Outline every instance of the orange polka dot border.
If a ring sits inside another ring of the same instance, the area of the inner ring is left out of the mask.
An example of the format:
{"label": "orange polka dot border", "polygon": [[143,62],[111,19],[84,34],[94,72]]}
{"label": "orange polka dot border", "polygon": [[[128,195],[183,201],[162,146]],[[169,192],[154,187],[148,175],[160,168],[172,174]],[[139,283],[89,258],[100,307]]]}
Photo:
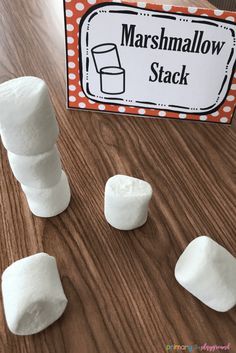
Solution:
{"label": "orange polka dot border", "polygon": [[[236,107],[236,70],[235,72],[227,96],[225,100],[218,110],[211,114],[207,115],[186,114],[182,113],[146,108],[133,107],[122,105],[121,106],[95,102],[87,98],[83,92],[80,80],[79,57],[78,43],[79,31],[79,27],[81,18],[93,5],[108,2],[104,0],[64,0],[65,20],[66,44],[67,70],[67,105],[69,109],[79,109],[103,111],[114,113],[136,115],[153,118],[157,117],[162,118],[171,118],[185,120],[193,120],[197,121],[230,124]],[[184,7],[169,5],[152,4],[141,2],[136,3],[127,1],[115,1],[115,2],[158,11],[198,15],[199,16],[215,18],[230,21],[236,24],[236,13],[217,9],[206,9],[194,7]]]}

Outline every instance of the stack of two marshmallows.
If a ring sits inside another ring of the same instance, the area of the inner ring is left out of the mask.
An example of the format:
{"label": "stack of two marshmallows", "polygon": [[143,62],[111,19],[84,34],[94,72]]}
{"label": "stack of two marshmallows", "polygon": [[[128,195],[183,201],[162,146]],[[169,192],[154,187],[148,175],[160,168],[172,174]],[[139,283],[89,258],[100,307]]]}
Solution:
{"label": "stack of two marshmallows", "polygon": [[14,175],[21,184],[22,189],[26,196],[30,208],[33,214],[40,217],[51,217],[60,213],[66,209],[70,200],[70,190],[67,177],[61,167],[60,156],[56,144],[59,130],[54,111],[49,95],[47,87],[43,80],[35,77],[21,77],[6,82],[0,85],[0,101],[1,107],[0,126],[1,138],[4,145],[8,152],[8,158]]}

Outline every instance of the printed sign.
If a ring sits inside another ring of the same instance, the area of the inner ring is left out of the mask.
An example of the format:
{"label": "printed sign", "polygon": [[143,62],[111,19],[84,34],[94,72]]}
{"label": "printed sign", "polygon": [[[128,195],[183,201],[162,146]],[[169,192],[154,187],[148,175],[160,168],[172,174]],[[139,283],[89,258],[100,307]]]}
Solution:
{"label": "printed sign", "polygon": [[213,122],[230,123],[232,118],[236,103],[236,76],[235,72],[236,52],[236,13],[205,9],[179,7],[168,5],[158,5],[142,3],[119,3],[90,0],[82,2],[73,1],[65,3],[67,51],[68,93],[68,107],[75,109],[87,109],[128,114],[156,117],[166,117]]}

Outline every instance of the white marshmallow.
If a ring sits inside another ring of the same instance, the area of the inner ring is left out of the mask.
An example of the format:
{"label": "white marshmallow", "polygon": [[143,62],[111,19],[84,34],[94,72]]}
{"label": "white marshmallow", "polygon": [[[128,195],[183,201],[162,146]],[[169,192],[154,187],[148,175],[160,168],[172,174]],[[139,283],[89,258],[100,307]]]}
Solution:
{"label": "white marshmallow", "polygon": [[236,259],[224,248],[207,236],[200,236],[192,241],[183,252],[178,261],[175,268],[175,277],[180,284],[192,294],[205,304],[216,311],[223,312],[230,310],[236,303]]}
{"label": "white marshmallow", "polygon": [[67,304],[67,299],[64,293],[58,271],[55,258],[45,253],[39,253],[34,255],[24,258],[15,262],[6,269],[2,276],[2,290],[5,315],[8,326],[11,332],[17,335],[29,335],[37,333],[43,330],[57,320],[63,313]]}
{"label": "white marshmallow", "polygon": [[64,211],[68,207],[70,200],[71,195],[69,186],[68,179],[64,171],[62,171],[61,177],[59,181],[56,185],[49,188],[38,189],[34,188],[21,184],[22,189],[26,196],[28,203],[30,209],[33,214],[40,217],[52,217],[57,215]]}
{"label": "white marshmallow", "polygon": [[31,156],[24,156],[15,154],[11,152],[8,152],[8,159],[14,175],[19,182],[33,188],[45,188],[50,187],[58,183],[60,179],[62,173],[61,168],[60,155],[56,145],[49,151],[45,153]]}
{"label": "white marshmallow", "polygon": [[106,184],[105,189],[104,211],[107,222],[114,227],[121,230],[131,230],[140,227],[146,222],[148,214],[148,205],[152,195],[152,189],[150,184],[145,181],[125,175],[116,175],[110,178],[109,178]]}
{"label": "white marshmallow", "polygon": [[58,136],[59,131],[53,108],[50,99],[48,89],[44,81],[36,77],[21,77],[5,82],[0,85],[0,105],[1,109],[0,120],[0,129],[2,141],[6,149],[16,154],[25,155],[33,155],[43,153],[50,150],[55,143]]}

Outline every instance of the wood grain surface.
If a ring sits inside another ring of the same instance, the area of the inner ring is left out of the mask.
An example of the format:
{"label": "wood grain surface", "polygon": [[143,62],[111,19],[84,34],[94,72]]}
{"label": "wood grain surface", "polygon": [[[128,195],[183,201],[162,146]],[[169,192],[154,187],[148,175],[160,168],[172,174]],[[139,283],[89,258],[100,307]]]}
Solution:
{"label": "wood grain surface", "polygon": [[[236,256],[235,224],[236,220],[236,130],[228,126],[128,117],[66,110],[63,9],[61,0],[13,0],[0,0],[0,82],[22,75],[33,75],[41,77],[47,82],[56,110],[61,133],[58,143],[64,167],[70,179],[72,198],[69,209],[59,216],[46,220],[32,216],[18,184],[11,173],[4,149],[1,145],[0,190],[0,268],[1,272],[11,263],[19,258],[43,251],[56,257],[63,284],[69,303],[64,315],[54,324],[40,334],[26,337],[15,336],[7,330],[1,301],[0,310],[0,353],[164,353],[168,344],[231,344],[231,352],[236,353],[236,309],[225,313],[218,313],[208,308],[182,288],[174,279],[174,269],[177,259],[189,242],[199,235],[209,235]],[[103,193],[106,180],[117,172],[145,179],[153,186],[154,194],[150,207],[150,216],[146,225],[136,231],[122,232],[114,229],[106,223],[103,213]],[[175,1],[176,4],[210,6],[207,1]]]}

